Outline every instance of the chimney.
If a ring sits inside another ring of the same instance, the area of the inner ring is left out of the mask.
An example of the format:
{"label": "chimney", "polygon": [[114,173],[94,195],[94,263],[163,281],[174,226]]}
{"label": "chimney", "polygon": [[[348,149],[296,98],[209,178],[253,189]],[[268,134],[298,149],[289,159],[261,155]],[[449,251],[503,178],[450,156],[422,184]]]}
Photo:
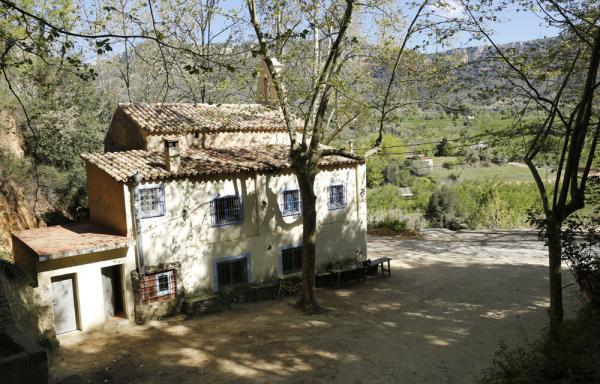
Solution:
{"label": "chimney", "polygon": [[348,142],[348,149],[350,154],[354,154],[353,142],[354,141],[350,140]]}
{"label": "chimney", "polygon": [[[279,102],[275,88],[273,84],[271,76],[267,65],[265,61],[261,61],[258,73],[257,102],[264,105],[271,107],[275,107],[279,106]],[[282,64],[275,58],[270,58],[275,68],[276,73],[280,72],[282,68]]]}
{"label": "chimney", "polygon": [[179,138],[170,138],[167,137],[163,138],[164,146],[164,155],[165,167],[168,172],[178,172],[180,165],[180,159]]}

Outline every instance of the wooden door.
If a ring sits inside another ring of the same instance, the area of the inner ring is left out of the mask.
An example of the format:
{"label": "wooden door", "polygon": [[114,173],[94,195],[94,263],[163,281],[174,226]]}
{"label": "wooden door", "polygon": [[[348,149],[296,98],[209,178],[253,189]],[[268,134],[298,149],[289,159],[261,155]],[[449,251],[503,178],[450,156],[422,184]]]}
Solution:
{"label": "wooden door", "polygon": [[116,266],[106,267],[101,269],[103,293],[104,300],[105,316],[107,320],[116,316],[119,317],[124,316],[123,305],[123,294],[121,278],[121,265],[114,265]]}
{"label": "wooden door", "polygon": [[55,330],[57,334],[73,331],[77,329],[77,315],[74,284],[74,275],[70,274],[51,278],[51,282],[53,297],[53,306],[55,322]]}

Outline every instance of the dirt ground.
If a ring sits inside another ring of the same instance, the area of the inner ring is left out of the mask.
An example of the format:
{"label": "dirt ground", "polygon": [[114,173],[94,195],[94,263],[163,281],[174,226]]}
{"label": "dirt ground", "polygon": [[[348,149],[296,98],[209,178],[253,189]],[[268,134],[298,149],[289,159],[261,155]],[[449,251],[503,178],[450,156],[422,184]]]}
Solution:
{"label": "dirt ground", "polygon": [[[304,316],[291,306],[293,299],[240,305],[227,312],[184,320],[156,321],[144,326],[122,324],[86,334],[62,335],[60,348],[51,354],[51,375],[60,383],[357,383],[474,383],[482,368],[488,367],[500,341],[514,347],[535,339],[547,323],[546,309],[548,304],[545,249],[533,233],[521,232],[475,232],[452,234],[432,230],[421,239],[405,239],[370,236],[369,241],[369,258],[388,256],[393,258],[391,278],[369,278],[367,282],[349,283],[338,289],[325,288],[318,291],[321,302],[329,311],[324,315]],[[578,297],[571,288],[565,292],[566,306],[575,308]],[[565,284],[572,280],[566,271]]]}

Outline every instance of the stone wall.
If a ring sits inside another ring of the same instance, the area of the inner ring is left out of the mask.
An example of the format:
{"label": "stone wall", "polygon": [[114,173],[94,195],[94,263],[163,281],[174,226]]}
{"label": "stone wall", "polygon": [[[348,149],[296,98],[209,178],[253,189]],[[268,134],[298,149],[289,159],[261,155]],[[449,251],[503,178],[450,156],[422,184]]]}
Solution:
{"label": "stone wall", "polygon": [[33,287],[32,281],[12,263],[0,262],[0,289],[2,289],[12,315],[12,319],[17,327],[28,336],[37,341],[43,346],[51,347],[57,344],[56,337],[54,331],[54,319],[52,301],[52,295],[49,289],[41,287]]}

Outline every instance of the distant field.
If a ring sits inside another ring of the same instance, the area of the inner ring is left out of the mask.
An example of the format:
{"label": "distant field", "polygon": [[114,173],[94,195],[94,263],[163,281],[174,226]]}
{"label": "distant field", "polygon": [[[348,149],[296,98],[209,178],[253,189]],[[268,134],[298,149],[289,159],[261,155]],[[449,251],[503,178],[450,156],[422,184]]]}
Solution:
{"label": "distant field", "polygon": [[[511,129],[513,123],[512,119],[503,116],[497,113],[486,113],[478,115],[473,119],[465,121],[462,117],[458,119],[454,120],[442,114],[435,115],[428,118],[406,118],[396,124],[396,133],[403,137],[411,138],[407,144],[413,144],[422,142],[439,141],[443,136],[451,140],[460,137],[461,131],[467,136],[477,135],[486,132],[506,132]],[[469,140],[469,142],[488,141],[493,137],[482,137],[481,140]]]}
{"label": "distant field", "polygon": [[[451,173],[460,175],[457,181],[470,181],[480,179],[490,179],[498,181],[517,182],[533,182],[533,178],[530,171],[527,167],[512,165],[499,166],[494,165],[487,167],[474,167],[458,166],[452,169],[447,169],[435,166],[431,176],[439,182],[449,181],[448,177]],[[548,171],[547,176],[545,170],[542,170],[541,175],[544,180],[553,181],[553,175]],[[443,163],[442,160],[439,164]]]}

